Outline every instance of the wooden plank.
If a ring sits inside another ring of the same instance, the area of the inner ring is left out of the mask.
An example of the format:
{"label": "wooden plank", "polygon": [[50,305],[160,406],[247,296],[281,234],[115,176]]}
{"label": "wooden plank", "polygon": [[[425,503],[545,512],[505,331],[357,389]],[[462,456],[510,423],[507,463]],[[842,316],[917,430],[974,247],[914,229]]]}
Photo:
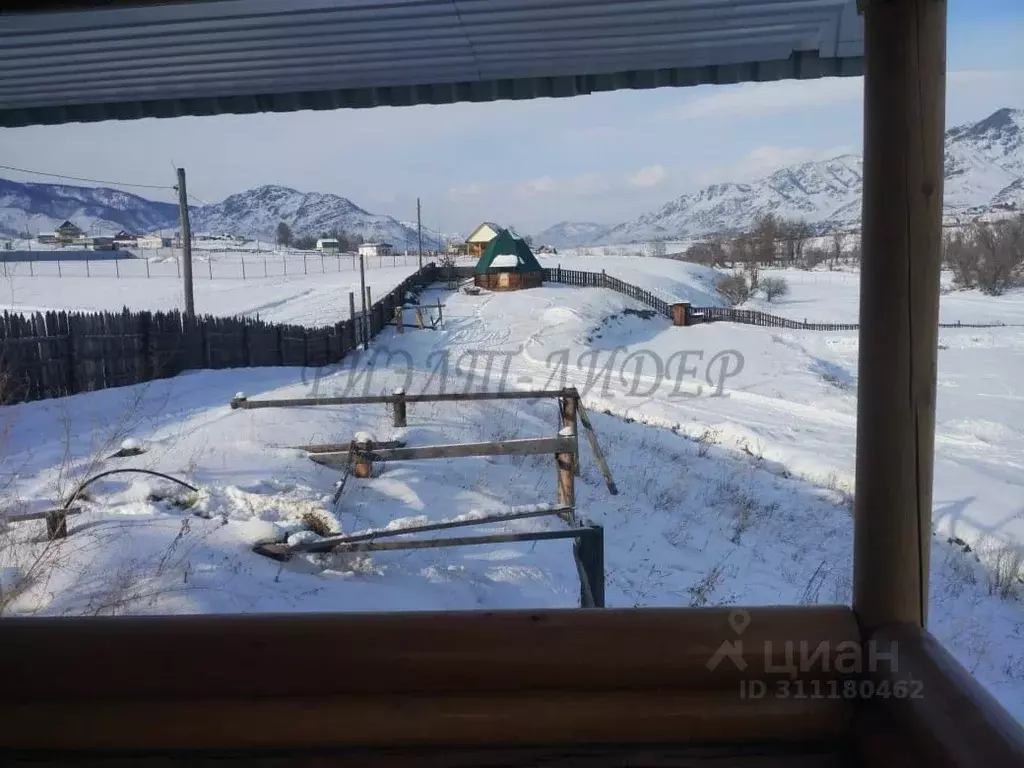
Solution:
{"label": "wooden plank", "polygon": [[607,488],[612,495],[618,495],[618,490],[614,481],[609,467],[597,439],[595,431],[590,421],[589,416],[580,399],[577,396],[577,406],[579,416],[593,453],[600,469],[605,478]]}
{"label": "wooden plank", "polygon": [[[479,457],[487,456],[568,453],[575,451],[575,442],[570,438],[531,438],[505,441],[439,445],[397,448],[363,451],[359,453],[373,461],[392,461]],[[344,467],[348,460],[348,450],[334,452],[311,454],[310,458],[315,462],[327,466]]]}
{"label": "wooden plank", "polygon": [[[395,395],[374,395],[372,396],[349,396],[263,400],[239,399],[231,401],[232,408],[243,409],[273,408],[280,407],[330,406],[343,405],[380,404],[392,403]],[[572,390],[538,390],[533,391],[483,392],[448,393],[413,395],[406,394],[404,399],[407,403],[428,402],[446,402],[533,399],[555,398],[564,396]]]}
{"label": "wooden plank", "polygon": [[865,135],[858,391],[854,580],[854,607],[866,631],[892,623],[925,623],[927,615],[929,555],[931,547],[932,497],[938,322],[942,244],[943,150],[945,82],[946,3],[942,0],[901,0],[867,4],[865,11]]}
{"label": "wooden plank", "polygon": [[364,694],[357,696],[306,695],[300,698],[241,699],[222,696],[193,700],[167,699],[68,701],[52,700],[3,703],[0,712],[5,727],[0,734],[0,746],[9,748],[82,749],[302,749],[337,746],[395,746],[456,745],[462,746],[580,744],[759,742],[779,743],[841,738],[848,732],[854,706],[851,701],[804,698],[741,698],[733,691],[541,691],[514,694],[462,694],[407,696]]}
{"label": "wooden plank", "polygon": [[470,536],[438,538],[414,540],[384,541],[368,540],[364,542],[348,543],[332,543],[322,549],[304,550],[300,551],[364,552],[430,549],[482,545],[500,543],[529,542],[568,539],[578,539],[585,529],[581,528],[573,528],[565,530],[486,534]]}
{"label": "wooden plank", "polygon": [[[787,680],[797,648],[825,649],[820,663],[798,666],[799,679],[837,680],[836,659],[859,650],[859,631],[852,611],[847,606],[725,607],[693,609],[522,610],[518,611],[221,615],[27,618],[0,622],[1,703],[33,698],[74,699],[200,696],[282,696],[406,692],[627,689],[632,690],[725,688],[736,699],[740,679]],[[735,656],[713,667],[707,664],[724,640],[735,641],[737,615],[747,621]],[[333,648],[346,657],[345,675],[323,675],[323,658],[309,648]],[[254,670],[280,670],[281,659],[288,659],[287,674],[254,674]],[[183,648],[204,648],[202,654],[182,653]]]}
{"label": "wooden plank", "polygon": [[329,537],[313,542],[304,542],[288,549],[292,552],[306,552],[329,551],[339,544],[352,544],[360,542],[454,528],[488,524],[547,516],[560,516],[568,513],[571,509],[560,506],[551,506],[542,508],[515,512],[500,513],[470,519],[452,520],[404,528],[384,529],[336,537]]}

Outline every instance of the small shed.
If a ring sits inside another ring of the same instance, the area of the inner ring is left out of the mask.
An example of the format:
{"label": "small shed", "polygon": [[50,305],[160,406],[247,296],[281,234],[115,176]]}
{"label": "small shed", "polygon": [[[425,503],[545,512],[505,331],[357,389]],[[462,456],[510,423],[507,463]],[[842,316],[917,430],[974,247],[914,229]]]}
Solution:
{"label": "small shed", "polygon": [[490,242],[477,264],[474,273],[475,285],[491,290],[516,290],[540,286],[543,281],[543,269],[524,240],[516,237],[506,230],[501,230]]}
{"label": "small shed", "polygon": [[316,246],[316,250],[324,253],[337,254],[340,250],[340,244],[338,240],[334,238],[321,238],[317,240]]}

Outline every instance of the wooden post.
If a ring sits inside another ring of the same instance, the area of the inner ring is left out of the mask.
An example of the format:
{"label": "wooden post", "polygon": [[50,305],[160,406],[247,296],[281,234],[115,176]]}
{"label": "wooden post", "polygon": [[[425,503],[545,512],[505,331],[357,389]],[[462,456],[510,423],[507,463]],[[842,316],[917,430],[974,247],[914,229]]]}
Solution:
{"label": "wooden post", "polygon": [[367,440],[359,443],[353,443],[356,450],[356,455],[353,467],[353,473],[356,478],[369,478],[372,474],[372,458],[366,454],[373,449],[373,445],[372,441]]}
{"label": "wooden post", "polygon": [[368,348],[370,338],[374,335],[373,310],[370,286],[366,286],[364,300],[364,315],[363,320],[365,328],[364,333],[364,348]]}
{"label": "wooden post", "polygon": [[946,0],[893,0],[865,3],[865,51],[863,239],[861,282],[853,605],[864,634],[891,623],[924,625],[927,619],[929,551],[931,544],[932,492],[943,177]]}
{"label": "wooden post", "polygon": [[394,392],[395,398],[392,402],[393,412],[393,426],[397,428],[407,427],[407,406],[404,389],[396,389]]}
{"label": "wooden post", "polygon": [[437,303],[438,314],[437,325],[443,329],[443,310],[440,298],[439,297]]}
{"label": "wooden post", "polygon": [[350,342],[351,340],[350,349],[356,349],[359,343],[357,329],[357,319],[354,296],[354,292],[349,292],[350,318]]}
{"label": "wooden post", "polygon": [[561,435],[571,436],[576,444],[576,451],[574,455],[574,475],[580,476],[580,466],[578,444],[577,401],[577,397],[567,397],[559,398],[558,403],[559,407]]}
{"label": "wooden post", "polygon": [[[557,474],[557,504],[573,509],[566,516],[567,523],[575,523],[575,472],[577,460],[575,445],[572,452],[560,452],[555,454],[555,458]],[[566,403],[570,398],[559,398],[559,407],[563,422],[567,420],[567,407]],[[575,430],[572,435],[566,434],[566,427],[559,431],[559,437],[570,437],[575,440]],[[568,429],[572,429],[575,425],[571,425]]]}

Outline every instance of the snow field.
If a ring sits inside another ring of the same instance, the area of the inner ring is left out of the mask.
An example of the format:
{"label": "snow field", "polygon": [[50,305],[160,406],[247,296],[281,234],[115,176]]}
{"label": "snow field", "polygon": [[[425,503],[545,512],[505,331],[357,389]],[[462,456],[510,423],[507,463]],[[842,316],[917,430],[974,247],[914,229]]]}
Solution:
{"label": "snow field", "polygon": [[[549,285],[515,294],[445,295],[445,329],[380,335],[376,365],[366,356],[317,372],[283,368],[197,372],[150,384],[4,408],[0,468],[7,492],[26,509],[48,508],[82,476],[114,466],[143,466],[183,477],[201,489],[194,497],[156,480],[117,476],[99,483],[64,543],[48,546],[36,541],[43,523],[12,524],[0,553],[0,575],[9,613],[111,613],[449,609],[576,605],[579,588],[568,542],[540,542],[350,556],[307,556],[283,565],[252,554],[256,540],[310,537],[312,527],[345,533],[474,515],[554,500],[555,472],[550,456],[394,462],[369,481],[350,480],[337,508],[330,503],[339,472],[315,465],[289,445],[347,441],[360,430],[386,440],[396,437],[384,406],[231,411],[227,404],[238,390],[252,398],[496,388],[542,388],[571,384],[581,389],[621,493],[609,497],[584,440],[577,496],[579,515],[604,525],[609,606],[850,602],[853,466],[856,420],[857,334],[782,331],[720,323],[682,329],[624,312],[638,305],[610,291]],[[1024,328],[941,332],[931,607],[932,629],[1017,717],[1024,718],[1024,611],[1020,602],[999,596],[996,555],[1024,539],[1024,400],[1012,392],[1024,364]],[[512,401],[503,403],[410,404],[405,438],[413,445],[549,436],[559,429],[554,402]],[[694,304],[712,303],[714,272],[663,259],[600,260],[610,275]],[[329,311],[310,290],[309,282],[280,281],[273,311],[297,319]],[[545,518],[487,526],[488,532],[537,530],[562,524]],[[130,459],[109,459],[126,438],[137,439],[147,453]],[[942,300],[987,313],[985,298],[949,294]],[[256,300],[250,283],[222,298],[241,306]],[[343,284],[323,285],[323,300],[348,303]],[[601,269],[594,261],[564,259],[563,268]]]}

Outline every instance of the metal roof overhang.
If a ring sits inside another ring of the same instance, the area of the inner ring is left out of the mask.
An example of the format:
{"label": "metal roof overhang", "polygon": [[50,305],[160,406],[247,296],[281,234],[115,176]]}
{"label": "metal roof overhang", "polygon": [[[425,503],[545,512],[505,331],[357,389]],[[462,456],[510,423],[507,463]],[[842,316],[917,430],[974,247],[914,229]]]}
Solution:
{"label": "metal roof overhang", "polygon": [[[432,104],[571,96],[613,90],[859,75],[863,72],[863,27],[854,0],[216,0],[0,14],[0,127],[152,117]],[[57,4],[81,8],[94,3]]]}

